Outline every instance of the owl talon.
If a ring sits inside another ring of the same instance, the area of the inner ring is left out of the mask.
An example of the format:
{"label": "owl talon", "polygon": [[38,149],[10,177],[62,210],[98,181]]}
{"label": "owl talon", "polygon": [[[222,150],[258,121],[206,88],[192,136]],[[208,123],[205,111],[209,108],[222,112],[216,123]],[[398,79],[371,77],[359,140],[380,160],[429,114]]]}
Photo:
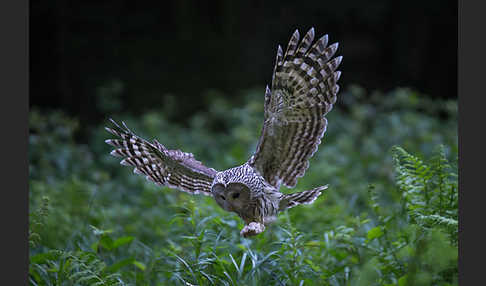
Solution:
{"label": "owl talon", "polygon": [[265,230],[265,226],[262,223],[252,222],[250,224],[246,225],[245,226],[241,231],[240,233],[243,237],[247,237],[256,235],[261,233]]}

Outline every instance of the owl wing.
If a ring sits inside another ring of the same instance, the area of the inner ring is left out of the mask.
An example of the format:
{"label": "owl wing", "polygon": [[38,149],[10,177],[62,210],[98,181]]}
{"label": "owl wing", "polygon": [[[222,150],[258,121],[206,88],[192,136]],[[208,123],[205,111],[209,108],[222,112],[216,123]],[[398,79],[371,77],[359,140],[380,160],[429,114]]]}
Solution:
{"label": "owl wing", "polygon": [[278,188],[282,182],[289,187],[295,187],[298,178],[303,176],[309,165],[308,159],[316,152],[327,125],[327,121],[324,115],[331,110],[335,102],[339,87],[336,83],[340,76],[341,72],[336,70],[342,60],[341,56],[333,58],[339,43],[327,46],[328,38],[326,34],[311,46],[314,38],[314,29],[311,28],[299,44],[299,31],[294,31],[284,55],[280,46],[278,48],[275,67],[273,73],[271,91],[267,86],[265,94],[264,111],[264,122],[261,135],[254,155],[250,158],[249,163],[272,185]]}
{"label": "owl wing", "polygon": [[194,158],[193,154],[183,152],[179,150],[168,150],[156,140],[151,143],[137,136],[123,123],[123,128],[114,121],[110,119],[114,126],[113,128],[105,127],[106,130],[120,139],[109,139],[104,142],[117,148],[109,154],[119,157],[124,157],[120,164],[128,166],[135,166],[134,173],[145,175],[148,180],[153,182],[160,186],[166,186],[193,194],[198,194],[211,195],[211,186],[217,171],[211,168],[205,166]]}

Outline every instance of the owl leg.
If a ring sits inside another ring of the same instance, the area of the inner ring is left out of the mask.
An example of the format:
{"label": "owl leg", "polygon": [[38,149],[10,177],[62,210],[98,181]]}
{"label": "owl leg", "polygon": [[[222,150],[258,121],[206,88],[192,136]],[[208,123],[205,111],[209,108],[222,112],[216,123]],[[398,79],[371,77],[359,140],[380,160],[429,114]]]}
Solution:
{"label": "owl leg", "polygon": [[240,233],[243,237],[247,237],[256,235],[262,233],[265,229],[265,228],[264,224],[257,222],[250,222],[249,224],[245,225],[246,226],[242,229]]}

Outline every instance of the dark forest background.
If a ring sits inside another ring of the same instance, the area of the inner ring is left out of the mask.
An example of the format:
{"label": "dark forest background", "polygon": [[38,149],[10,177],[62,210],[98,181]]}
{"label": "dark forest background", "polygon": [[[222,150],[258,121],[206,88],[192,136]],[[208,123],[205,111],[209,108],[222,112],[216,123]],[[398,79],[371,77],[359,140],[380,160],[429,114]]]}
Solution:
{"label": "dark forest background", "polygon": [[344,72],[339,83],[344,90],[351,84],[357,84],[368,90],[387,91],[395,87],[406,86],[434,98],[457,98],[457,1],[390,1],[386,0],[356,1],[161,1],[156,5],[144,5],[131,1],[44,1],[32,0],[30,6],[30,105],[44,109],[60,109],[79,118],[86,126],[106,120],[106,104],[117,105],[111,111],[121,110],[137,115],[153,107],[171,104],[179,110],[170,119],[183,123],[188,114],[207,108],[208,102],[204,96],[209,91],[216,90],[237,100],[240,96],[238,90],[257,87],[263,87],[270,82],[277,45],[285,46],[296,27],[303,34],[311,27],[315,27],[317,37],[327,33],[331,42],[340,42],[338,53],[344,56],[340,69]]}

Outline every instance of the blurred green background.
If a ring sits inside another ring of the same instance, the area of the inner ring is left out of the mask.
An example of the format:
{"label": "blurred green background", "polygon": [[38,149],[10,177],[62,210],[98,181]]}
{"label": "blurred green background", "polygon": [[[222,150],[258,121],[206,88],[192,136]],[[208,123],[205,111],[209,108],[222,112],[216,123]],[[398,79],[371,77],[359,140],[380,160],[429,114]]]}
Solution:
{"label": "blurred green background", "polygon": [[[30,255],[29,278],[32,285],[457,285],[457,159],[458,155],[456,73],[456,4],[435,1],[301,2],[280,1],[212,2],[167,1],[153,7],[122,1],[106,1],[74,3],[58,1],[31,1],[31,73],[29,129],[29,235]],[[155,138],[167,147],[194,153],[197,159],[219,170],[242,164],[254,152],[262,124],[264,85],[270,82],[277,43],[285,46],[295,27],[304,32],[313,25],[318,35],[328,32],[331,42],[340,41],[339,55],[343,55],[341,89],[336,105],[328,115],[329,126],[306,174],[289,193],[329,183],[329,188],[313,205],[296,207],[282,214],[262,235],[249,239],[238,236],[243,223],[236,215],[222,211],[212,199],[157,187],[118,163],[117,159],[109,156],[110,147],[103,142],[111,136],[103,128],[108,117],[125,122],[137,134],[147,139]]]}

